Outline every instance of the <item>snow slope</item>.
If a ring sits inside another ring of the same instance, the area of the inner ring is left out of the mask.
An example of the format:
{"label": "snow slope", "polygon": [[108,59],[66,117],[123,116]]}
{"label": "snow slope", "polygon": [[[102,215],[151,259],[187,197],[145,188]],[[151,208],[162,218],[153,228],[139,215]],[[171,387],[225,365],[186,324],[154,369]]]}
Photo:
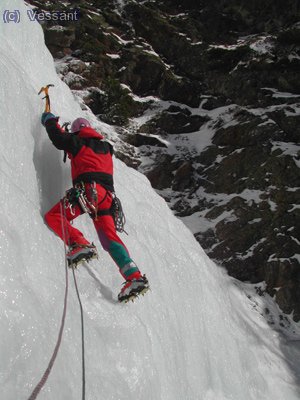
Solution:
{"label": "snow slope", "polygon": [[[123,280],[107,254],[100,250],[100,259],[76,271],[84,309],[86,365],[86,399],[200,400],[281,399],[295,400],[299,398],[299,381],[288,364],[280,335],[269,327],[234,281],[230,279],[208,259],[184,224],[173,216],[163,200],[153,191],[145,177],[115,159],[116,189],[127,215],[129,236],[123,237],[134,259],[151,281],[152,291],[135,303],[127,305],[119,305],[115,300]],[[4,10],[21,10],[21,23],[0,23],[0,105],[1,115],[0,148],[1,204],[0,227],[0,330],[1,334],[0,353],[1,358],[0,371],[1,400],[27,399],[43,374],[53,352],[61,320],[65,287],[64,276],[64,249],[61,241],[50,232],[43,222],[43,213],[63,195],[70,184],[69,166],[62,163],[62,154],[53,147],[40,123],[43,104],[37,93],[42,85],[52,82],[55,86],[51,93],[53,112],[61,116],[62,121],[84,115],[67,86],[58,79],[51,56],[45,47],[41,27],[27,19],[25,6],[21,0],[2,0],[0,4],[1,18]],[[48,381],[39,396],[41,400],[79,399],[81,395],[81,335],[79,308],[74,287],[71,279],[66,325],[60,351]],[[89,218],[85,215],[76,223],[92,241],[98,242]],[[89,115],[96,128],[103,130],[109,138],[111,133],[108,128]]]}

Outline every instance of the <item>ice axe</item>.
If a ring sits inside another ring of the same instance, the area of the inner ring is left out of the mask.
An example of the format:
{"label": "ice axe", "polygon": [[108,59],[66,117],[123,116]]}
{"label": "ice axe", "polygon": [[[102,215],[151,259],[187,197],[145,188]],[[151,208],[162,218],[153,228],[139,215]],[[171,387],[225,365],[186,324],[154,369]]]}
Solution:
{"label": "ice axe", "polygon": [[46,86],[41,88],[38,94],[39,95],[43,92],[45,93],[45,97],[42,98],[45,99],[46,99],[45,110],[46,111],[43,111],[47,113],[51,111],[50,108],[50,98],[48,92],[50,87],[54,87],[54,85],[53,84],[49,84]]}

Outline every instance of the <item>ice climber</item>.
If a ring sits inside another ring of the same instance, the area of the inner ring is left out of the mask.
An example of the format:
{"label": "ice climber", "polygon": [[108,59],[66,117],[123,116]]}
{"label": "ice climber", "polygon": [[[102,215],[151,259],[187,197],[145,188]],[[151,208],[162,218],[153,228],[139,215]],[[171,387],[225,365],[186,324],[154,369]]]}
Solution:
{"label": "ice climber", "polygon": [[41,121],[46,129],[49,137],[55,147],[66,152],[71,162],[71,169],[73,188],[67,191],[65,197],[46,213],[45,220],[47,224],[65,243],[68,247],[67,259],[70,267],[76,266],[82,262],[98,257],[96,247],[86,239],[80,231],[71,225],[71,221],[83,213],[88,212],[92,219],[103,249],[107,251],[117,265],[121,274],[126,281],[118,296],[118,301],[127,301],[148,290],[149,285],[146,277],[142,275],[137,265],[133,262],[125,245],[117,234],[113,209],[114,201],[113,164],[113,147],[109,142],[105,141],[103,136],[92,128],[89,122],[83,118],[78,118],[71,124],[71,133],[59,126],[57,117],[49,112],[43,112]]}

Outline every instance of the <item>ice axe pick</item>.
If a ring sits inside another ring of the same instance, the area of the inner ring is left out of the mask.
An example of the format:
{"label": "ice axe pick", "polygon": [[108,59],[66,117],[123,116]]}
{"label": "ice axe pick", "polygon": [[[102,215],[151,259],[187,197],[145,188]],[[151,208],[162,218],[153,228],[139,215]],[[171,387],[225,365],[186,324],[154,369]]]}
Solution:
{"label": "ice axe pick", "polygon": [[50,87],[54,87],[54,85],[53,84],[49,84],[46,86],[41,88],[38,94],[39,95],[43,92],[45,93],[45,97],[44,95],[43,99],[46,99],[45,110],[44,112],[48,112],[52,111],[49,109],[51,108],[50,103],[49,90]]}

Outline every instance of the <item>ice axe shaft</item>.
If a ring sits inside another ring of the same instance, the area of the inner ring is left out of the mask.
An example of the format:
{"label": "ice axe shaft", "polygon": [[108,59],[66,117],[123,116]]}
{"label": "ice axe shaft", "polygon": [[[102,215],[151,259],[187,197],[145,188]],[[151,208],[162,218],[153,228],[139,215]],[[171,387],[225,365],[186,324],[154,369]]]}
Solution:
{"label": "ice axe shaft", "polygon": [[43,91],[45,93],[45,97],[42,98],[45,99],[46,99],[45,110],[44,112],[49,112],[51,111],[51,107],[49,93],[49,88],[54,86],[53,84],[49,84],[46,86],[41,88],[38,94],[40,95]]}

